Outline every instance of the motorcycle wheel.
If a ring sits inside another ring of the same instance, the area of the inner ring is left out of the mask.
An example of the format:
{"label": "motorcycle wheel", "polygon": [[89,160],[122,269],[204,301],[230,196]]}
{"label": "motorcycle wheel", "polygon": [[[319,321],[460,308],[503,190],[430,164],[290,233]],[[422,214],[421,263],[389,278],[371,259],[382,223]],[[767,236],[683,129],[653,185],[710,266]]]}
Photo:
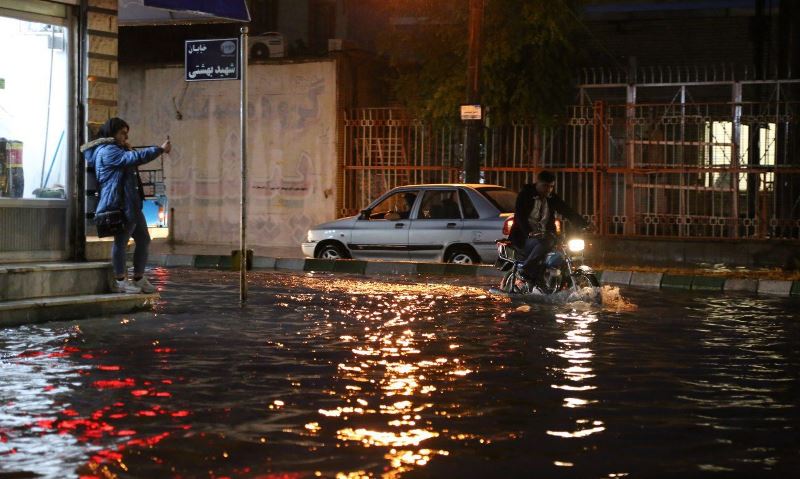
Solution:
{"label": "motorcycle wheel", "polygon": [[573,285],[578,289],[582,289],[588,287],[599,287],[599,282],[596,277],[593,273],[587,273],[583,271],[578,271],[573,277]]}
{"label": "motorcycle wheel", "polygon": [[515,275],[513,269],[504,274],[500,284],[500,290],[506,293],[511,294],[517,292],[515,285]]}
{"label": "motorcycle wheel", "polygon": [[545,270],[542,277],[538,282],[537,288],[544,294],[549,295],[559,291],[564,288],[564,279],[568,273],[565,268],[561,270],[561,275],[556,277],[550,277]]}

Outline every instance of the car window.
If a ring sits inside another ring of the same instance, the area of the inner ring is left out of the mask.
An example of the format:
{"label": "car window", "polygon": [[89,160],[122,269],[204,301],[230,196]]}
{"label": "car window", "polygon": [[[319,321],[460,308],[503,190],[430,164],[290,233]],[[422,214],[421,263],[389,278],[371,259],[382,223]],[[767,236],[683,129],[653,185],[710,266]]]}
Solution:
{"label": "car window", "polygon": [[418,219],[461,219],[461,214],[455,190],[433,190],[425,192],[422,201],[418,215]]}
{"label": "car window", "polygon": [[369,220],[390,220],[394,221],[409,218],[410,213],[419,191],[402,191],[389,196],[372,208],[369,215]]}
{"label": "car window", "polygon": [[459,190],[459,197],[463,214],[465,219],[478,219],[479,215],[472,201],[467,193],[463,190]]}
{"label": "car window", "polygon": [[485,197],[502,213],[514,213],[517,194],[513,191],[505,188],[481,188],[477,190]]}

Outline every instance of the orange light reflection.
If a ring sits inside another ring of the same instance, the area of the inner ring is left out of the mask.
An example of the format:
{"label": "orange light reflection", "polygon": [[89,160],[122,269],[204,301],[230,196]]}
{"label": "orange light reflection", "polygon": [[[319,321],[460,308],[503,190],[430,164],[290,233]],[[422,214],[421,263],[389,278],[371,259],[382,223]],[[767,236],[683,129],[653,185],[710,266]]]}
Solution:
{"label": "orange light reflection", "polygon": [[[413,469],[426,466],[435,456],[448,455],[448,451],[424,445],[442,435],[450,439],[449,435],[434,429],[433,417],[449,415],[446,411],[433,411],[435,401],[429,399],[438,392],[440,382],[461,381],[475,371],[459,355],[459,345],[451,345],[435,359],[420,357],[427,344],[442,341],[436,332],[419,333],[415,327],[416,322],[432,320],[428,308],[464,295],[485,295],[481,289],[435,284],[380,284],[381,294],[374,294],[376,287],[369,282],[340,280],[319,283],[321,289],[348,289],[353,295],[366,294],[369,298],[365,307],[363,296],[342,306],[340,313],[358,321],[360,328],[337,337],[350,347],[351,357],[336,366],[342,385],[335,393],[345,403],[333,408],[319,409],[320,420],[311,424],[321,428],[336,427],[336,439],[370,448],[387,448],[384,457],[387,461],[380,474],[382,478],[393,479]],[[336,477],[349,478],[375,475],[363,471],[339,472]],[[382,426],[375,423],[383,416]]]}

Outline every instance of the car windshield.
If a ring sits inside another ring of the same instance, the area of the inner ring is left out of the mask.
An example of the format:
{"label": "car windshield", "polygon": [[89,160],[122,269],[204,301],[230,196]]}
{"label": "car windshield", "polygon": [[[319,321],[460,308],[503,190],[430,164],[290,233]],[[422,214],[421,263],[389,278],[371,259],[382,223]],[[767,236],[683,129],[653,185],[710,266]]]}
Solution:
{"label": "car windshield", "polygon": [[502,213],[514,213],[517,194],[513,191],[505,188],[481,188],[477,190],[485,197]]}

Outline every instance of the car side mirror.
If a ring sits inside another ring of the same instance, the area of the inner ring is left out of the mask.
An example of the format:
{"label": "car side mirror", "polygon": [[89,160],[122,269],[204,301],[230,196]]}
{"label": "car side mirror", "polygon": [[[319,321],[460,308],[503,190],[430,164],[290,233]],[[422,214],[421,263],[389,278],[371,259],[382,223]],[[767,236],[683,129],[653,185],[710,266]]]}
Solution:
{"label": "car side mirror", "polygon": [[371,210],[367,209],[363,209],[365,210],[361,210],[360,214],[359,219],[365,220],[369,220]]}

